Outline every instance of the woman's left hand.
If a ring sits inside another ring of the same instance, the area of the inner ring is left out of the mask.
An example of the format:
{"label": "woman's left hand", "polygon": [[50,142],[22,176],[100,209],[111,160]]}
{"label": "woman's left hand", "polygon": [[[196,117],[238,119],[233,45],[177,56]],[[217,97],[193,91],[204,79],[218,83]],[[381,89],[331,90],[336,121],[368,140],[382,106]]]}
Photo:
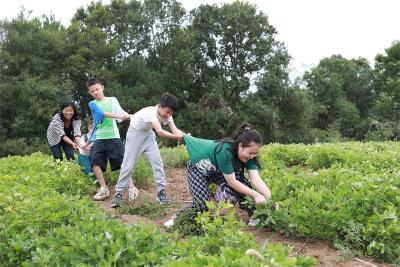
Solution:
{"label": "woman's left hand", "polygon": [[255,203],[260,205],[264,205],[267,201],[267,199],[262,195],[258,193],[254,198]]}

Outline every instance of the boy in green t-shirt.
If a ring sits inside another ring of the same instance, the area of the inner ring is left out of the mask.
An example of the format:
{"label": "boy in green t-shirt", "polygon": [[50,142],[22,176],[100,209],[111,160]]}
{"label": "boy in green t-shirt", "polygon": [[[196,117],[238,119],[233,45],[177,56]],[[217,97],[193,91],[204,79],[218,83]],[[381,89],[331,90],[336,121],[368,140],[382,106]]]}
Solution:
{"label": "boy in green t-shirt", "polygon": [[[103,92],[104,88],[100,81],[96,79],[90,79],[86,82],[86,86],[89,92],[94,99],[93,101],[89,102],[89,107],[91,111],[94,122],[94,128],[91,135],[90,140],[94,142],[90,152],[90,161],[93,167],[93,171],[101,187],[94,197],[95,200],[102,200],[109,196],[109,191],[106,185],[103,174],[106,170],[108,160],[112,170],[119,170],[122,163],[124,152],[124,146],[121,141],[117,125],[117,121],[120,122],[130,120],[130,115],[121,108],[118,101],[115,97],[105,97]],[[130,187],[133,187],[133,183],[131,183]]]}

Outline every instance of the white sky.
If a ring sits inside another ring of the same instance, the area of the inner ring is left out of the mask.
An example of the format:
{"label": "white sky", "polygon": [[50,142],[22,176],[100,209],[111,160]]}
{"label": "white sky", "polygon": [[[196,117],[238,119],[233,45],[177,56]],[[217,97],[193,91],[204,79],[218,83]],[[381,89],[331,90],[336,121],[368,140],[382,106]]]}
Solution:
{"label": "white sky", "polygon": [[[284,42],[288,49],[289,54],[293,57],[291,64],[291,77],[298,76],[311,67],[316,66],[322,57],[328,57],[334,54],[340,54],[347,58],[365,57],[373,64],[374,57],[379,53],[384,53],[384,49],[388,48],[394,40],[400,40],[400,0],[394,0],[256,0],[247,1],[254,4],[268,16],[271,24],[275,27],[278,32],[277,40]],[[16,17],[22,6],[33,11],[32,16],[53,13],[57,19],[61,20],[67,26],[77,8],[87,5],[91,0],[0,0],[0,19]],[[226,3],[230,0],[179,0],[187,10],[206,3]],[[109,3],[111,0],[103,0],[103,3]]]}

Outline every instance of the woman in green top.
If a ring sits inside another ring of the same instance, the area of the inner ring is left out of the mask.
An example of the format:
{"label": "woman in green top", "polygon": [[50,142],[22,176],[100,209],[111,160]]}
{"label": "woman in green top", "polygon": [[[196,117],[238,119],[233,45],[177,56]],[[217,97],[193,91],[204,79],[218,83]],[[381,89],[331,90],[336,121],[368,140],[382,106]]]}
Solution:
{"label": "woman in green top", "polygon": [[[270,191],[268,187],[261,178],[258,171],[259,165],[257,157],[259,150],[263,143],[261,135],[247,123],[244,123],[238,127],[237,133],[232,139],[227,138],[217,141],[196,138],[189,135],[183,135],[190,158],[187,164],[187,174],[189,186],[193,199],[192,204],[188,207],[199,211],[203,211],[207,209],[205,202],[210,200],[209,184],[214,183],[218,184],[218,189],[215,197],[217,201],[222,200],[230,201],[234,204],[240,202],[240,207],[248,211],[250,217],[254,213],[252,209],[241,204],[245,196],[249,196],[253,198],[256,204],[265,204],[271,195]],[[165,227],[172,227],[174,217],[165,223]],[[247,169],[250,182],[244,175],[244,169]],[[253,225],[259,223],[254,220],[250,220],[248,224]]]}

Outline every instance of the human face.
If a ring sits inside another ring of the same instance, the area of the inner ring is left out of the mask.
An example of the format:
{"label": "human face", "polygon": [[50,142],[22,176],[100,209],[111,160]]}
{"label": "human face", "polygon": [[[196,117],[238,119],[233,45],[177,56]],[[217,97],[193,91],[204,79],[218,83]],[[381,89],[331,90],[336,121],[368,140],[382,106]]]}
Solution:
{"label": "human face", "polygon": [[254,158],[258,155],[259,151],[261,145],[253,142],[248,145],[250,146],[244,147],[242,143],[239,143],[238,150],[238,157],[240,161],[245,162],[246,162]]}
{"label": "human face", "polygon": [[102,100],[104,99],[104,95],[103,93],[104,87],[100,84],[93,84],[88,88],[88,92],[89,92],[91,96],[97,100]]}
{"label": "human face", "polygon": [[173,115],[174,112],[173,111],[170,107],[161,107],[159,104],[158,106],[158,115],[163,118],[165,119]]}
{"label": "human face", "polygon": [[74,114],[74,109],[70,106],[65,107],[62,111],[63,115],[66,120],[71,120]]}

